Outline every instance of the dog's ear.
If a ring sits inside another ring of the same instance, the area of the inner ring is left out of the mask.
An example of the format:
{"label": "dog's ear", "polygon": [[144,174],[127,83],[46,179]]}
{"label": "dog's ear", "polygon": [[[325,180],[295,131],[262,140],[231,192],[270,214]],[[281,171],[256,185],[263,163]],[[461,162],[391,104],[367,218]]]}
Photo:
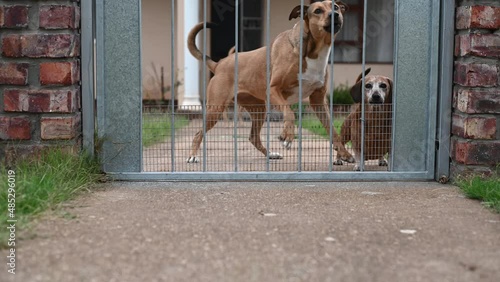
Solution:
{"label": "dog's ear", "polygon": [[[371,69],[372,68],[367,68],[365,71],[365,77],[370,73]],[[356,82],[357,82],[361,80],[362,80],[362,75],[363,77],[362,73],[357,77]]]}
{"label": "dog's ear", "polygon": [[340,8],[342,12],[343,13],[349,10],[349,9],[348,5],[341,1],[335,1],[335,4],[339,5]]}
{"label": "dog's ear", "polygon": [[[300,18],[301,6],[302,5],[298,5],[292,10],[289,16],[289,20],[295,19],[296,18]],[[305,19],[307,15],[307,11],[309,7],[309,6],[304,6],[303,11],[304,15],[303,16]]]}
{"label": "dog's ear", "polygon": [[[363,88],[362,81],[363,83],[362,79],[363,75],[362,73],[357,77],[356,82],[356,84],[351,88],[350,93],[355,103],[360,103],[362,100],[362,86]],[[367,68],[365,71],[365,77],[370,73],[371,69],[372,68]]]}
{"label": "dog's ear", "polygon": [[362,81],[359,81],[351,88],[350,92],[351,96],[353,99],[355,103],[360,103],[362,100]]}
{"label": "dog's ear", "polygon": [[385,103],[389,103],[392,104],[393,100],[393,87],[394,83],[393,83],[392,79],[388,78],[387,79],[389,86],[389,90],[388,95],[386,99],[387,102]]}

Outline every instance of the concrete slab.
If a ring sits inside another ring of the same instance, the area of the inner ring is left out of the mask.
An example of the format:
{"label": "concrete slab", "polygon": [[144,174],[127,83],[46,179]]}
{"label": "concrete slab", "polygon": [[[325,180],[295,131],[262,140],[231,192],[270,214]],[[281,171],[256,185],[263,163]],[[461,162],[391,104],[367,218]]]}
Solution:
{"label": "concrete slab", "polygon": [[202,183],[117,183],[103,184],[103,190],[81,197],[64,209],[76,218],[48,216],[41,220],[36,228],[36,238],[19,242],[17,275],[12,277],[4,270],[2,281],[258,281],[485,281],[500,281],[500,216],[485,209],[476,201],[465,199],[456,187],[431,183],[322,183],[308,182],[280,183],[246,182]]}

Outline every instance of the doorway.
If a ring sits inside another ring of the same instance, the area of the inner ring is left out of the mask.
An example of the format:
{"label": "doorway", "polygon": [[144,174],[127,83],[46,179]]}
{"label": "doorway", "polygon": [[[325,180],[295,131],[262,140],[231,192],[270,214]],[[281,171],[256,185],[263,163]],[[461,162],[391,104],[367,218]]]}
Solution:
{"label": "doorway", "polygon": [[[211,42],[210,47],[211,53],[211,57],[216,61],[226,57],[229,51],[235,44],[236,0],[218,0],[212,1],[211,10],[211,21],[219,26],[211,30]],[[239,25],[238,38],[239,52],[250,51],[262,47],[263,21],[262,16],[263,10],[261,1],[249,0],[238,0],[239,12]]]}

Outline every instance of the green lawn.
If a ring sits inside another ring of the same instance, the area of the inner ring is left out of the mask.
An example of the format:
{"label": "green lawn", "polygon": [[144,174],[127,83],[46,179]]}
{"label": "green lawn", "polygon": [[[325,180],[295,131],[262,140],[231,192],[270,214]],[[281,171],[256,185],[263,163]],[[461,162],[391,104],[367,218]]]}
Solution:
{"label": "green lawn", "polygon": [[[302,128],[306,129],[316,134],[328,139],[330,137],[330,133],[326,131],[326,130],[316,116],[312,114],[307,114],[309,115],[304,115],[302,121]],[[336,132],[340,134],[341,127],[343,123],[344,119],[345,118],[337,118],[335,119],[334,120],[334,128]],[[296,121],[296,125],[298,126],[298,118]]]}
{"label": "green lawn", "polygon": [[[87,189],[101,177],[99,165],[97,161],[86,156],[67,153],[59,149],[53,149],[42,154],[41,158],[22,161],[12,168],[0,167],[0,219],[3,227],[9,219],[16,219],[16,235],[19,236],[19,231],[25,229],[36,216],[45,211],[56,208],[59,204],[73,198],[80,192]],[[9,234],[7,228],[0,228],[0,248],[6,247]],[[14,218],[10,217],[10,212],[14,212]]]}
{"label": "green lawn", "polygon": [[494,210],[500,214],[500,175],[497,174],[489,177],[475,176],[460,178],[456,181],[456,185],[458,185],[465,195],[470,198],[480,200],[485,206]]}
{"label": "green lawn", "polygon": [[[142,130],[143,138],[143,146],[147,146],[146,147],[159,142],[165,139],[171,135],[171,115],[167,113],[143,113],[143,125]],[[187,126],[189,122],[188,118],[179,114],[175,119],[174,126],[175,130]]]}

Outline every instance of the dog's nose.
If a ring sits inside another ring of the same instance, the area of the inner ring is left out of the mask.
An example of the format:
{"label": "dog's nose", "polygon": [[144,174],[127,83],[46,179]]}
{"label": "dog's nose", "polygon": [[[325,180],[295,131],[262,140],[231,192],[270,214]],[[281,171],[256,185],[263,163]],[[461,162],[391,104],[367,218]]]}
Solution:
{"label": "dog's nose", "polygon": [[339,20],[339,15],[336,11],[334,14],[334,20],[337,21]]}
{"label": "dog's nose", "polygon": [[372,95],[372,102],[382,102],[382,95],[381,97],[380,93],[376,92]]}

